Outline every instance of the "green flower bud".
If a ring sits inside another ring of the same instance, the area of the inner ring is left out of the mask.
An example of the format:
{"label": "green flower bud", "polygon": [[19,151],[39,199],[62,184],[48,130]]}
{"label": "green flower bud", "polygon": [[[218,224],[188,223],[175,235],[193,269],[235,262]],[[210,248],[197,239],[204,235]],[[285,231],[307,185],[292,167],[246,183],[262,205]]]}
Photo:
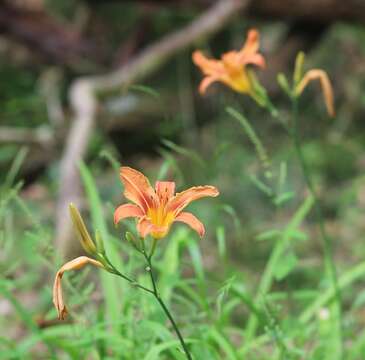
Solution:
{"label": "green flower bud", "polygon": [[92,255],[97,253],[97,250],[94,243],[91,238],[84,223],[79,211],[78,210],[74,204],[70,203],[69,208],[70,214],[75,231],[83,248],[88,254]]}
{"label": "green flower bud", "polygon": [[304,52],[300,51],[297,56],[295,62],[294,74],[293,75],[294,86],[297,86],[298,84],[301,80],[303,76],[303,68],[305,57],[305,56]]}
{"label": "green flower bud", "polygon": [[279,73],[277,76],[277,81],[282,90],[290,97],[292,96],[292,91],[289,84],[287,79],[285,75],[283,73]]}
{"label": "green flower bud", "polygon": [[96,230],[95,233],[95,240],[98,253],[105,254],[105,250],[102,237],[99,230]]}

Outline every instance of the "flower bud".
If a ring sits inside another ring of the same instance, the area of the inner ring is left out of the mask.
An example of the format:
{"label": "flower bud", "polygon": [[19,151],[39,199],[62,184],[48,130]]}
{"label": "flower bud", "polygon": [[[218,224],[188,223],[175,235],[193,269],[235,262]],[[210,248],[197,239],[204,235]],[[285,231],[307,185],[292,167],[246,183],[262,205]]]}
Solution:
{"label": "flower bud", "polygon": [[283,73],[279,73],[277,76],[277,81],[282,90],[290,97],[292,96],[292,92],[290,86],[286,77]]}
{"label": "flower bud", "polygon": [[105,250],[102,237],[99,230],[96,230],[95,233],[95,238],[96,246],[98,253],[105,254]]}
{"label": "flower bud", "polygon": [[135,237],[132,233],[127,231],[125,234],[126,239],[128,242],[132,244],[132,246],[136,248],[137,249],[139,249],[138,245],[137,240]]}
{"label": "flower bud", "polygon": [[303,68],[305,57],[305,56],[304,52],[300,51],[297,56],[295,61],[295,65],[293,77],[294,85],[295,86],[300,82],[303,76]]}
{"label": "flower bud", "polygon": [[73,225],[80,242],[82,246],[87,253],[91,255],[96,254],[97,250],[94,243],[91,238],[84,223],[79,211],[78,210],[74,204],[70,203],[69,206],[70,215],[72,220]]}

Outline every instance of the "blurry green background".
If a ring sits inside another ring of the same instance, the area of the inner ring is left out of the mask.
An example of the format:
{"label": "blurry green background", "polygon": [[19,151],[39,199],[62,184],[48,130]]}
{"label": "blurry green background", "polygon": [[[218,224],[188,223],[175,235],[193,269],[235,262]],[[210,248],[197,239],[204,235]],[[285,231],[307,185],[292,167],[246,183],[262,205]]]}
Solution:
{"label": "blurry green background", "polygon": [[[201,241],[183,225],[175,225],[170,237],[160,243],[158,263],[162,293],[175,311],[188,338],[199,339],[193,345],[195,359],[275,359],[323,359],[334,359],[327,351],[331,331],[314,317],[310,324],[300,325],[297,318],[303,309],[320,295],[328,285],[322,281],[323,257],[314,215],[310,211],[296,231],[272,289],[273,295],[260,304],[267,319],[260,324],[256,340],[246,345],[243,331],[251,310],[247,304],[253,299],[259,279],[280,231],[285,228],[307,195],[306,187],[289,138],[277,121],[247,97],[236,94],[218,83],[212,86],[203,98],[197,91],[202,75],[191,61],[192,50],[198,48],[217,58],[224,52],[242,47],[248,29],[255,26],[261,33],[261,51],[267,59],[267,69],[257,74],[284,119],[290,118],[290,102],[275,81],[277,73],[282,72],[291,78],[296,54],[301,49],[307,53],[305,69],[322,68],[329,74],[335,93],[336,118],[327,117],[319,84],[311,84],[300,99],[300,131],[304,153],[323,205],[327,229],[332,239],[334,257],[340,275],[363,261],[365,256],[365,124],[363,120],[365,108],[365,38],[363,5],[349,2],[347,10],[337,8],[339,1],[333,0],[323,11],[322,1],[305,4],[300,1],[292,14],[286,3],[259,1],[231,17],[219,31],[178,52],[144,79],[112,93],[100,94],[97,119],[84,158],[86,169],[81,180],[85,196],[78,200],[91,231],[99,227],[110,246],[111,257],[127,272],[135,273],[146,281],[142,263],[129,247],[122,235],[127,227],[134,229],[132,220],[115,229],[112,223],[113,209],[122,203],[122,188],[118,176],[118,162],[141,170],[153,181],[158,179],[175,180],[179,191],[192,185],[211,184],[220,188],[220,198],[195,203],[191,208],[205,224],[208,233]],[[59,265],[80,253],[75,236],[57,243],[56,224],[60,221],[57,209],[62,171],[60,165],[73,119],[69,90],[78,78],[107,73],[127,64],[147,46],[187,25],[213,5],[215,1],[86,1],[25,0],[0,2],[0,359],[181,359],[168,324],[154,302],[108,275],[99,277],[94,269],[72,274],[65,279],[65,294],[72,316],[66,324],[59,324],[51,302],[53,277]],[[341,358],[365,359],[364,309],[365,293],[361,282],[353,283],[342,292],[344,353]],[[245,114],[268,152],[272,177],[268,180],[253,145],[240,124],[225,111],[229,105]]]}

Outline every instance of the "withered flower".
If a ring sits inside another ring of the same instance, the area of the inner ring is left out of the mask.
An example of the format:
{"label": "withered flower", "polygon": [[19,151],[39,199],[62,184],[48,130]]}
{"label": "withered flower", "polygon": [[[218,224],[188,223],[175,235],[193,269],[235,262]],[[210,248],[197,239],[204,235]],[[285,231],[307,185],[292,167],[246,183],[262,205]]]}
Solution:
{"label": "withered flower", "polygon": [[332,87],[331,83],[327,74],[324,70],[318,69],[312,69],[305,73],[302,79],[300,80],[295,89],[295,95],[300,96],[304,90],[311,81],[318,80],[320,81],[324,99],[328,114],[332,117],[335,116],[334,99]]}
{"label": "withered flower", "polygon": [[92,265],[97,267],[104,268],[103,264],[100,262],[91,258],[84,256],[80,256],[70,261],[63,265],[57,273],[55,279],[53,287],[53,302],[58,314],[58,320],[64,320],[68,312],[63,297],[61,282],[64,272],[72,270],[78,270],[88,264]]}

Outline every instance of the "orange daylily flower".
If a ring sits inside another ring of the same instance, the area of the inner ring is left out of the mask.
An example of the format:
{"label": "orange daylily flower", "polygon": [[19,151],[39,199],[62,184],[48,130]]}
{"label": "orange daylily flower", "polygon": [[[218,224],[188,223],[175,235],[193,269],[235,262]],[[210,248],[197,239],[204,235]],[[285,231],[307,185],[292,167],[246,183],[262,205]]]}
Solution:
{"label": "orange daylily flower", "polygon": [[193,61],[202,71],[205,77],[200,84],[199,90],[201,94],[205,93],[207,88],[214,82],[221,82],[230,87],[237,92],[244,93],[254,96],[254,83],[253,74],[250,74],[247,70],[247,65],[255,65],[261,68],[265,68],[265,58],[258,52],[259,46],[259,32],[252,28],[248,33],[246,41],[240,51],[230,51],[222,55],[221,60],[209,59],[204,56],[201,51],[195,51],[192,56]]}
{"label": "orange daylily flower", "polygon": [[332,87],[329,78],[327,74],[324,70],[318,69],[312,69],[307,72],[297,85],[295,89],[295,94],[299,97],[309,83],[314,80],[319,80],[321,85],[326,106],[328,114],[332,117],[335,116],[334,99]]}
{"label": "orange daylily flower", "polygon": [[120,176],[125,188],[124,196],[135,204],[123,204],[116,209],[114,215],[114,223],[116,224],[124,218],[135,217],[139,220],[136,228],[143,239],[149,234],[156,239],[161,239],[167,235],[173,222],[177,221],[182,222],[188,225],[202,237],[205,232],[204,226],[192,213],[182,211],[191,202],[206,196],[214,197],[218,195],[219,191],[213,186],[203,186],[193,187],[175,195],[175,182],[163,181],[157,181],[155,185],[155,189],[152,188],[147,178],[140,172],[129,167],[121,167]]}
{"label": "orange daylily flower", "polygon": [[104,268],[103,264],[100,262],[91,258],[85,256],[81,256],[70,261],[63,265],[56,275],[53,288],[53,302],[58,314],[58,320],[64,320],[68,312],[65,304],[63,298],[61,282],[64,272],[72,270],[78,270],[88,264],[99,267]]}

